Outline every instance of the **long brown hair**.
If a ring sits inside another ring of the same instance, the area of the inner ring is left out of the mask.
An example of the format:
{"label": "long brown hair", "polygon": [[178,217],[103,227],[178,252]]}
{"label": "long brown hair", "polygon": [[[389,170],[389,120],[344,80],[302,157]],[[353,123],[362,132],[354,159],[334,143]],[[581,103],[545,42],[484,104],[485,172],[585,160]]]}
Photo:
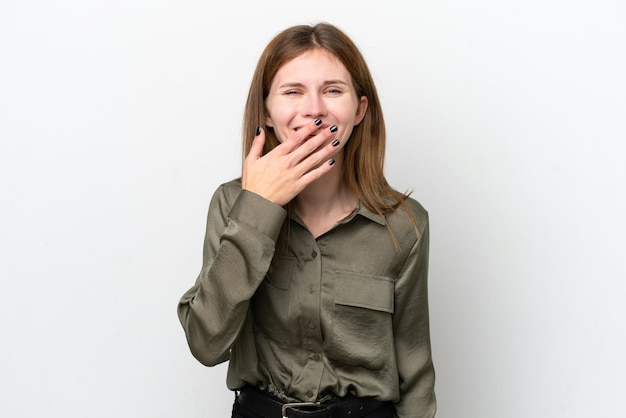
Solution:
{"label": "long brown hair", "polygon": [[[413,217],[405,202],[406,197],[411,193],[401,193],[393,189],[388,183],[384,175],[384,164],[386,140],[385,122],[377,91],[367,63],[356,45],[343,31],[328,23],[320,23],[313,25],[298,25],[283,30],[268,43],[259,60],[251,84],[245,109],[243,125],[243,159],[249,153],[257,127],[265,127],[266,139],[263,153],[268,152],[280,143],[272,128],[268,128],[264,125],[266,114],[265,102],[275,75],[284,64],[308,51],[315,49],[325,50],[339,59],[351,75],[357,98],[364,96],[368,98],[368,108],[362,121],[354,129],[344,148],[343,178],[347,185],[355,191],[362,205],[371,211],[380,215],[383,219],[400,206],[404,206],[416,230],[417,226]],[[396,238],[390,228],[393,239],[397,246]]]}

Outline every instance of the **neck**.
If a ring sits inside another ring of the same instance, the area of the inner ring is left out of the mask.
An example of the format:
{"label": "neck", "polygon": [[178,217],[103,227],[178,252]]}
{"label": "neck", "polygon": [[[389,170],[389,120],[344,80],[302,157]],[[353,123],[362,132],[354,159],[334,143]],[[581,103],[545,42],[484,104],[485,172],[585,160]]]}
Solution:
{"label": "neck", "polygon": [[354,191],[347,187],[343,179],[343,167],[341,158],[337,158],[335,167],[329,172],[305,188],[293,201],[293,210],[304,220],[318,219],[322,218],[344,216],[355,208],[358,201],[357,197]]}

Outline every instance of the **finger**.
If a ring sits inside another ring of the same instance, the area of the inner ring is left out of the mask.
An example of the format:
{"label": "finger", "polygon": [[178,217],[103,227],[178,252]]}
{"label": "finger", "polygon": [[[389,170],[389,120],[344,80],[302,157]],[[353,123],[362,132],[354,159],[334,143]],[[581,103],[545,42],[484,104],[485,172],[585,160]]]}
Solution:
{"label": "finger", "polygon": [[296,149],[317,133],[321,129],[323,128],[323,123],[322,119],[318,118],[300,128],[282,144],[288,154],[289,153]]}
{"label": "finger", "polygon": [[260,158],[262,154],[265,141],[265,133],[263,129],[259,127],[256,132],[256,136],[254,138],[249,152],[247,157],[249,158],[256,159]]}
{"label": "finger", "polygon": [[[327,148],[329,150],[329,154],[335,151],[334,149],[339,143],[335,145],[335,141],[331,141],[337,130],[336,124],[322,131],[313,137],[309,139],[293,152],[294,157],[299,161],[301,161],[307,158],[314,153],[323,149],[324,145],[332,144],[332,146]],[[322,159],[317,162],[320,163]]]}
{"label": "finger", "polygon": [[307,185],[313,182],[318,179],[331,170],[332,170],[335,164],[335,159],[331,159],[326,161],[318,166],[310,170],[301,176],[300,180],[303,184]]}
{"label": "finger", "polygon": [[[326,162],[331,166],[335,163],[331,159],[332,155],[336,153],[340,144],[340,140],[335,140],[325,146],[320,148],[316,151],[309,154],[298,164],[298,169],[301,177],[303,177],[307,174],[321,167],[322,169]],[[328,171],[331,167],[327,167]]]}

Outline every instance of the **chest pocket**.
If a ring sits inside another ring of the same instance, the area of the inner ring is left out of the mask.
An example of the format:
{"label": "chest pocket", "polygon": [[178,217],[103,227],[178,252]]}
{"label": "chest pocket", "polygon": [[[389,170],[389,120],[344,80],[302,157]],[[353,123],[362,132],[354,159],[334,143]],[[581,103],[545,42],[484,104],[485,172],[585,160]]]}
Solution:
{"label": "chest pocket", "polygon": [[342,362],[350,366],[360,366],[380,370],[389,366],[390,352],[393,347],[393,338],[392,315],[394,311],[394,283],[392,279],[385,277],[341,271],[336,271],[334,285],[335,289],[331,349]]}
{"label": "chest pocket", "polygon": [[291,332],[289,322],[291,308],[289,287],[295,271],[297,267],[297,261],[295,257],[286,256],[281,258],[277,265],[273,267],[257,290],[252,300],[252,307],[257,327],[262,332],[273,340],[282,343],[290,342],[290,334]]}
{"label": "chest pocket", "polygon": [[281,258],[277,265],[273,266],[272,267],[266,276],[265,281],[275,288],[282,290],[288,290],[295,269],[297,264],[297,259],[294,257],[286,256]]}
{"label": "chest pocket", "polygon": [[390,313],[393,313],[394,307],[394,284],[392,280],[386,277],[363,275],[345,272],[337,272],[337,279],[335,283],[335,304],[363,308]]}

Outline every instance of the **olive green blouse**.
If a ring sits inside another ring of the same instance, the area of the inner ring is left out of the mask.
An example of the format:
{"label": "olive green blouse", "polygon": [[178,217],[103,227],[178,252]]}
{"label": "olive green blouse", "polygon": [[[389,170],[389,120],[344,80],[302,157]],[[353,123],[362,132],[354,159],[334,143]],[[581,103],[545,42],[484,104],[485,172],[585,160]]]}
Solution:
{"label": "olive green blouse", "polygon": [[177,311],[192,353],[201,363],[210,366],[229,360],[227,385],[232,391],[249,383],[289,400],[313,401],[349,393],[362,397],[370,396],[394,402],[397,417],[426,418],[435,415],[434,370],[431,355],[427,291],[428,259],[428,213],[418,202],[408,197],[407,202],[417,223],[418,235],[404,209],[398,209],[386,218],[400,246],[395,246],[384,219],[360,205],[348,216],[323,235],[315,238],[294,214],[290,220],[288,248],[272,263],[280,230],[287,215],[285,209],[249,191],[242,191],[240,182],[233,181],[219,186],[210,203],[203,255],[203,267],[194,285],[181,298]]}

